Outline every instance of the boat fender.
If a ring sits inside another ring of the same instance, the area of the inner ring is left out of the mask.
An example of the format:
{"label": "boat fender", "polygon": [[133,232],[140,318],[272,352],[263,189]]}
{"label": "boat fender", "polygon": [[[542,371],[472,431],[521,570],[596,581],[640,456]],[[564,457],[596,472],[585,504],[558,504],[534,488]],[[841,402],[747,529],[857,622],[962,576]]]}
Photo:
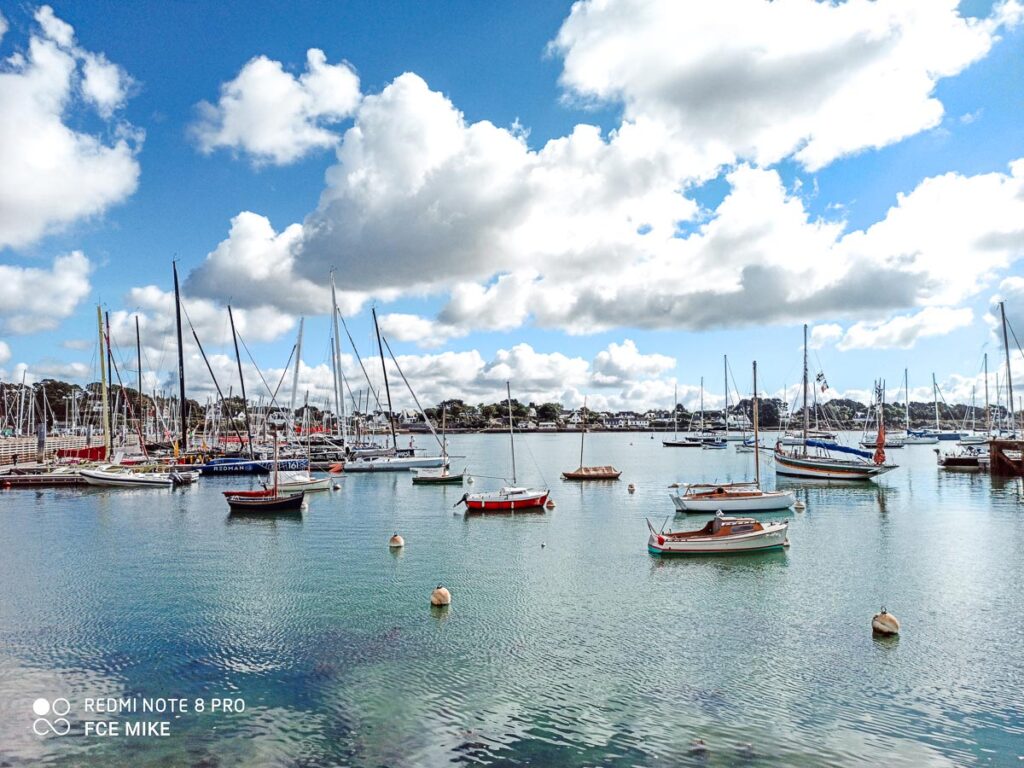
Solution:
{"label": "boat fender", "polygon": [[665,537],[659,534],[656,539],[659,545],[664,545],[665,541],[666,541]]}

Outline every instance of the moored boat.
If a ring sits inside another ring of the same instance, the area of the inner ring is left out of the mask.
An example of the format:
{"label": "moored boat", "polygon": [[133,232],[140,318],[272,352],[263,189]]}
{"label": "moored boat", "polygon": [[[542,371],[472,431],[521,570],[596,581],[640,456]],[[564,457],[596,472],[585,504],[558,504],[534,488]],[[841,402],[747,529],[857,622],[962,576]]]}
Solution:
{"label": "moored boat", "polygon": [[104,465],[94,469],[80,469],[78,473],[88,485],[104,487],[129,487],[133,488],[148,487],[169,487],[192,483],[198,476],[197,472],[149,472],[135,471],[113,465]]}
{"label": "moored boat", "polygon": [[649,529],[648,552],[654,555],[710,555],[759,552],[783,548],[788,545],[788,520],[767,522],[763,523],[753,518],[741,517],[726,517],[719,511],[714,519],[698,530],[688,531],[655,531],[648,519],[647,524]]}
{"label": "moored boat", "polygon": [[677,511],[689,513],[713,513],[720,510],[727,512],[754,512],[775,511],[791,508],[795,502],[795,495],[788,491],[763,491],[754,483],[733,483],[729,484],[687,484],[682,494],[673,494],[672,499]]}
{"label": "moored boat", "polygon": [[279,477],[278,484],[279,490],[284,492],[297,491],[308,491],[329,490],[333,484],[333,480],[329,475],[320,477],[314,477],[308,472],[282,472]]}
{"label": "moored boat", "polygon": [[454,505],[465,504],[467,513],[481,513],[512,512],[520,510],[542,511],[550,493],[548,489],[537,489],[517,486],[514,437],[514,424],[510,386],[508,381],[506,385],[507,391],[510,445],[511,453],[512,483],[498,490],[471,494],[467,493]]}
{"label": "moored boat", "polygon": [[561,476],[563,480],[578,481],[603,480],[618,480],[622,472],[610,465],[598,466],[583,466],[584,450],[584,441],[587,429],[586,415],[587,411],[585,397],[583,411],[583,423],[581,428],[580,465],[576,470],[563,472]]}

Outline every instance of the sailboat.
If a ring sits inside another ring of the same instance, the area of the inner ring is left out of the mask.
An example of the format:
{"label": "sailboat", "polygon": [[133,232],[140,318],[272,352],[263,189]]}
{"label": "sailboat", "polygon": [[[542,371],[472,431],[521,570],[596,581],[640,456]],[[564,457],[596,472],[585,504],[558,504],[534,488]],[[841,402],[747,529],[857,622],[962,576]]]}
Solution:
{"label": "sailboat", "polygon": [[[722,512],[758,512],[788,509],[794,505],[796,496],[790,491],[765,491],[760,488],[760,452],[755,450],[755,478],[753,483],[707,484],[687,484],[683,493],[671,496],[677,512],[697,513]],[[753,419],[754,441],[756,445],[759,438],[758,396],[757,391],[757,365],[755,360],[753,364],[754,387],[753,402]]]}
{"label": "sailboat", "polygon": [[[879,408],[878,444],[874,453],[841,445],[835,442],[808,439],[809,425],[808,394],[807,327],[805,323],[804,328],[803,394],[803,434],[802,445],[790,451],[785,450],[781,442],[777,443],[774,452],[776,474],[780,476],[826,480],[867,480],[894,469],[896,465],[885,463],[884,440],[884,415]],[[830,456],[830,451],[852,454],[856,458],[840,459]],[[817,453],[809,453],[809,448],[817,448]]]}
{"label": "sailboat", "polygon": [[681,447],[696,448],[701,446],[700,442],[687,436],[679,439],[678,432],[678,390],[677,385],[674,388],[673,432],[673,440],[662,440],[663,447]]}
{"label": "sailboat", "polygon": [[279,447],[276,432],[274,438],[274,458],[273,485],[264,489],[245,491],[227,491],[223,492],[232,513],[300,513],[304,499],[305,491],[289,492],[283,490],[279,484],[278,457]]}
{"label": "sailboat", "polygon": [[455,474],[448,472],[449,459],[447,451],[446,426],[446,406],[442,406],[442,453],[443,463],[440,469],[428,469],[414,470],[412,481],[413,485],[434,485],[455,484],[462,485],[465,477],[465,471]]}
{"label": "sailboat", "polygon": [[908,372],[905,367],[904,376],[904,390],[906,395],[905,412],[905,435],[903,438],[904,445],[930,444],[934,444],[938,442],[938,438],[925,431],[914,431],[911,429],[910,412],[910,402]]}
{"label": "sailboat", "polygon": [[584,418],[581,430],[580,461],[580,466],[575,470],[562,473],[562,479],[567,480],[583,481],[590,480],[618,480],[622,473],[613,466],[583,466],[584,450],[584,440],[587,429],[586,414],[586,397],[584,404]]}
{"label": "sailboat", "polygon": [[510,386],[507,381],[509,430],[511,451],[512,477],[511,485],[503,487],[499,490],[472,494],[467,493],[455,504],[466,504],[467,513],[476,512],[482,513],[511,512],[518,510],[543,509],[550,493],[548,489],[536,489],[517,486],[514,438],[514,425],[511,401]]}
{"label": "sailboat", "polygon": [[[397,438],[395,430],[389,383],[383,350],[384,351],[375,310],[373,308],[372,312],[383,373],[388,410],[388,419],[392,441],[392,449],[388,454],[356,458],[345,463],[344,468],[345,473],[356,472],[400,471],[413,469],[447,467],[448,463],[448,455],[438,456],[401,455],[397,445]],[[400,373],[414,399],[418,403],[418,399],[399,368]],[[433,428],[420,408],[426,423],[433,434]],[[392,353],[392,358],[397,368],[397,362]]]}

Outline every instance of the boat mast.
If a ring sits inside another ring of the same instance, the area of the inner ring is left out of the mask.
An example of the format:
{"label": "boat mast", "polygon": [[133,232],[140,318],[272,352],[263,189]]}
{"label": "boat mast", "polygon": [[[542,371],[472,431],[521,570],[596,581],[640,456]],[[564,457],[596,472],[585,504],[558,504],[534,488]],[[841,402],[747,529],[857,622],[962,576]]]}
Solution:
{"label": "boat mast", "polygon": [[1007,333],[1007,324],[1005,312],[1005,303],[1000,301],[1000,307],[1005,355],[1006,359],[1007,375],[1006,380],[1007,386],[1009,413],[1011,428],[1011,438],[1017,430],[1016,418],[1014,411],[1012,384],[1012,374],[1010,364],[1010,356]]}
{"label": "boat mast", "polygon": [[987,351],[984,355],[984,381],[985,403],[985,424],[986,434],[991,438],[991,424],[989,399],[988,376],[988,368]]}
{"label": "boat mast", "polygon": [[515,458],[514,441],[513,416],[511,401],[510,384],[507,380],[506,384],[507,390],[507,397],[509,421],[509,429],[511,449],[512,467],[512,486],[518,485],[517,484]]}
{"label": "boat mast", "polygon": [[[138,407],[139,429],[140,441],[144,436],[143,395],[141,347],[138,314],[135,314],[135,322],[137,355],[138,377]],[[141,445],[143,452],[145,452],[145,446]]]}
{"label": "boat mast", "polygon": [[[232,308],[228,304],[229,319],[231,327],[236,356],[237,365],[240,378],[240,389],[242,398],[244,415],[248,442],[248,450],[250,459],[254,458],[253,443],[249,412],[244,384],[244,378],[239,351],[238,343],[233,316]],[[275,452],[276,450],[276,436],[275,434]],[[276,452],[275,454],[275,469],[276,467]]]}
{"label": "boat mast", "polygon": [[[337,305],[334,273],[332,269],[331,274],[332,318],[334,341],[334,354],[336,370],[337,391],[336,400],[336,406],[339,417],[339,429],[343,445],[347,444],[346,412],[344,398],[344,376],[341,366],[340,340],[338,322],[339,310]],[[381,351],[382,367],[384,364],[383,355]],[[374,312],[375,327],[376,325],[376,317]]]}
{"label": "boat mast", "polygon": [[755,463],[755,485],[760,489],[760,474],[759,455],[760,451],[759,442],[759,408],[757,378],[757,364],[755,360],[753,363],[753,403],[752,407]]}
{"label": "boat mast", "polygon": [[677,383],[674,386],[674,398],[673,421],[674,432],[673,433],[673,441],[677,440],[677,431],[678,409],[678,400]]}
{"label": "boat mast", "polygon": [[909,396],[909,392],[908,371],[905,367],[904,383],[905,393],[905,409],[906,431],[909,439],[910,434],[910,419]]}
{"label": "boat mast", "polygon": [[290,423],[294,434],[294,426],[295,410],[298,382],[300,367],[304,321],[304,317],[300,317],[300,322],[296,347],[296,351],[295,366],[293,376],[290,406]]}
{"label": "boat mast", "polygon": [[180,452],[184,453],[188,449],[186,401],[182,333],[180,292],[178,275],[175,261],[172,261],[174,284],[176,315],[176,328],[178,352],[178,369],[180,408],[181,442]]}
{"label": "boat mast", "polygon": [[808,366],[807,337],[808,325],[804,324],[803,329],[804,343],[803,366],[803,450],[805,457],[807,453],[807,444],[809,424],[808,399]]}
{"label": "boat mast", "polygon": [[704,377],[702,376],[700,380],[700,417],[699,422],[702,436],[705,430],[704,423]]}
{"label": "boat mast", "polygon": [[725,439],[728,440],[729,431],[728,414],[729,395],[728,378],[728,371],[727,356],[723,354],[723,369],[725,392],[725,397],[723,413],[723,417],[725,433]]}
{"label": "boat mast", "polygon": [[397,439],[395,431],[392,405],[383,349],[375,308],[371,308],[373,318],[374,322],[382,368],[384,376],[384,381],[387,399],[388,411],[388,420],[392,437],[394,448],[397,454]]}
{"label": "boat mast", "polygon": [[111,448],[110,419],[106,367],[106,358],[104,352],[105,345],[102,312],[101,307],[97,305],[97,317],[100,346],[99,356],[101,372],[101,383],[103,442],[105,454],[105,459],[109,460]]}
{"label": "boat mast", "polygon": [[584,438],[586,431],[587,422],[586,421],[586,407],[587,399],[585,395],[584,405],[583,406],[584,412],[584,416],[583,427],[581,433],[580,460],[580,468],[582,469],[583,465],[584,449]]}
{"label": "boat mast", "polygon": [[935,425],[936,433],[941,433],[939,417],[938,394],[937,380],[935,375],[933,372],[933,397],[934,405]]}

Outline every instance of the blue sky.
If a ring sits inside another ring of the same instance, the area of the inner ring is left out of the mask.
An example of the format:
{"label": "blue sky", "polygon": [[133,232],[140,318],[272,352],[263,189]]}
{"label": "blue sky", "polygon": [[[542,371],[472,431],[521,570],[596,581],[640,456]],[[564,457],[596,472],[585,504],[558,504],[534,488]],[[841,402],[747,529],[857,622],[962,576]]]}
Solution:
{"label": "blue sky", "polygon": [[[173,257],[200,308],[209,349],[225,356],[226,302],[254,312],[243,332],[262,369],[280,369],[293,347],[297,315],[307,314],[304,387],[325,393],[329,317],[322,312],[328,267],[337,265],[339,288],[352,291],[349,321],[361,352],[371,354],[369,306],[376,305],[396,349],[428,398],[465,392],[470,400],[488,399],[509,375],[528,398],[577,402],[585,393],[611,408],[663,404],[677,379],[691,400],[700,375],[719,394],[722,353],[729,354],[740,389],[749,388],[749,361],[757,357],[767,390],[793,384],[799,374],[800,322],[818,326],[815,352],[837,394],[867,389],[877,376],[896,388],[904,366],[911,369],[913,387],[926,387],[934,370],[954,396],[968,396],[985,350],[999,358],[986,317],[993,296],[1006,296],[1024,331],[1020,198],[1024,172],[1008,166],[1023,155],[1024,35],[1018,3],[791,4],[788,11],[750,0],[701,9],[657,0],[603,3],[469,3],[309,4],[53,3],[51,15],[32,4],[0,2],[0,112],[0,158],[12,159],[33,185],[32,209],[0,217],[0,268],[14,290],[0,291],[0,375],[92,379],[95,305],[148,318],[146,374],[157,384],[170,374],[165,304],[144,285],[170,291]],[[26,135],[32,126],[54,126],[109,148],[128,136],[120,163],[45,170],[65,156]],[[261,129],[279,117],[249,98],[276,85],[303,96],[315,114],[283,122],[271,155],[255,149]],[[67,58],[73,74],[48,73],[47,85],[64,94],[58,107],[29,103],[33,37]],[[309,49],[319,49],[334,76],[358,76],[350,106],[327,108],[324,93],[303,91]],[[242,211],[267,218],[274,237],[295,224],[294,237],[269,249],[231,229]],[[235,126],[223,95],[259,55],[278,65],[241,85]],[[54,259],[78,250],[89,266],[60,284],[38,270],[58,270]],[[68,201],[98,174],[112,187],[89,201]],[[302,130],[326,135],[320,146],[300,149]],[[98,58],[108,79],[89,80],[88,62]],[[581,139],[578,124],[598,126],[600,136]],[[486,291],[505,275],[508,295]],[[235,269],[270,276],[244,283]],[[197,372],[191,386],[206,393],[210,384]],[[20,193],[11,179],[0,206]]]}

